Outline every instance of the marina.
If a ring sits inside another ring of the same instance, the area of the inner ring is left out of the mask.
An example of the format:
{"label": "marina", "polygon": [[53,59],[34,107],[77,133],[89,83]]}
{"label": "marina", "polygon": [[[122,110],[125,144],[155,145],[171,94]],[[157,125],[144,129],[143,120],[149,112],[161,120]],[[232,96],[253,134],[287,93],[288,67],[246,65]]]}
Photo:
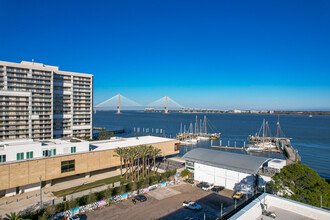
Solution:
{"label": "marina", "polygon": [[[326,116],[314,116],[311,118],[305,115],[300,116],[294,115],[280,115],[281,127],[285,128],[285,135],[295,140],[290,143],[295,150],[298,151],[301,158],[301,163],[309,166],[316,170],[323,178],[330,179],[330,172],[328,168],[330,161],[328,156],[330,151],[330,141],[329,137],[330,129],[330,117]],[[182,123],[188,125],[192,122],[196,122],[196,115],[191,114],[173,113],[166,114],[159,112],[127,111],[124,110],[122,114],[117,114],[112,111],[97,112],[93,117],[93,125],[99,127],[104,127],[108,130],[116,130],[125,129],[127,132],[117,135],[123,137],[134,136],[134,128],[140,128],[140,135],[143,135],[143,128],[149,129],[149,135],[153,135],[171,137],[176,137]],[[179,156],[181,156],[192,149],[199,147],[208,149],[212,146],[226,146],[234,147],[236,141],[236,147],[244,147],[244,142],[247,142],[247,138],[252,133],[259,130],[261,122],[265,119],[271,125],[276,125],[278,121],[278,115],[272,115],[234,114],[207,114],[207,118],[221,131],[221,138],[216,140],[205,140],[193,145],[181,145]],[[273,158],[285,159],[286,152],[282,153],[275,153],[266,151],[260,152],[253,152],[239,150],[227,149],[227,151],[245,154],[249,154]],[[291,159],[297,154],[289,148],[288,152],[292,155]],[[154,134],[152,134],[152,128],[154,128]],[[156,135],[156,127],[159,131]],[[163,134],[159,133],[162,128]]]}

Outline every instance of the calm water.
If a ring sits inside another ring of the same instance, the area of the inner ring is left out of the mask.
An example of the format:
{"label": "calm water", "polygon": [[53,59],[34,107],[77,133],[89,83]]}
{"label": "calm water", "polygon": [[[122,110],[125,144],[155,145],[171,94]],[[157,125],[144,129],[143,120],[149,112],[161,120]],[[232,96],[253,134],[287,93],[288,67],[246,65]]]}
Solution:
{"label": "calm water", "polygon": [[[307,116],[298,116],[280,115],[280,123],[285,136],[292,138],[291,143],[298,151],[302,158],[302,163],[306,164],[314,169],[324,178],[330,179],[330,116],[314,116],[310,118]],[[180,131],[180,123],[186,124],[188,128],[190,123],[195,121],[196,114],[169,113],[171,114],[143,112],[126,111],[119,115],[114,112],[97,112],[93,117],[93,126],[102,127],[112,130],[126,129],[128,132],[122,136],[134,136],[134,128],[140,128],[140,135],[143,135],[142,128],[147,128],[151,129],[154,128],[154,132],[158,129],[163,129],[167,137],[174,136]],[[249,134],[254,134],[258,132],[264,118],[268,121],[272,133],[276,133],[276,123],[279,117],[275,115],[258,115],[236,114],[206,114],[209,124],[214,126],[221,134],[221,138],[223,145],[227,144],[230,140],[230,146],[234,146],[236,141],[236,147],[241,147],[246,140]],[[253,153],[257,155],[280,158],[283,155],[264,153]],[[195,147],[187,146],[182,146],[180,150],[181,155]],[[210,141],[200,142],[199,147],[210,148]],[[204,114],[197,114],[198,120],[204,117]],[[219,141],[212,144],[219,145]],[[210,128],[207,129],[212,132]]]}

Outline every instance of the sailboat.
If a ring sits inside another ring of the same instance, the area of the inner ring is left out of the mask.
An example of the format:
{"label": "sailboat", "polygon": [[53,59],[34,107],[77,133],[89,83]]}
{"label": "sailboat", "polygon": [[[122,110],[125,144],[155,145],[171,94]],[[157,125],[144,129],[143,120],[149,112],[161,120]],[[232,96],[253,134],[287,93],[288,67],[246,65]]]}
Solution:
{"label": "sailboat", "polygon": [[[255,151],[259,152],[264,150],[267,149],[275,149],[276,147],[276,145],[272,142],[272,138],[268,137],[267,136],[268,131],[270,134],[270,130],[268,125],[268,121],[264,121],[266,120],[264,119],[258,135],[256,133],[255,137],[250,137],[250,142],[254,142],[253,144],[249,144],[247,150],[248,151]],[[259,135],[262,129],[262,140]],[[279,124],[278,125],[279,127]]]}

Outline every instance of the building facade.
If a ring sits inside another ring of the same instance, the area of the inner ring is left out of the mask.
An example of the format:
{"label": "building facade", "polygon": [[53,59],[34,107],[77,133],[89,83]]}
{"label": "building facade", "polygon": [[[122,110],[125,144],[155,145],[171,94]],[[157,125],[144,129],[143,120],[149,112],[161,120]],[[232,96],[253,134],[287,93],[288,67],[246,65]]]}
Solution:
{"label": "building facade", "polygon": [[42,140],[65,137],[92,137],[93,75],[87,74],[62,71],[56,66],[51,66],[38,63],[22,61],[21,63],[15,63],[0,61],[0,140],[19,139],[25,139]]}
{"label": "building facade", "polygon": [[195,180],[201,182],[207,182],[219,186],[223,186],[228,189],[245,193],[250,194],[252,193],[257,185],[258,172],[269,159],[267,158],[221,151],[200,148],[196,148],[186,153],[183,157],[186,161],[186,169],[192,172]]}
{"label": "building facade", "polygon": [[[114,150],[118,148],[127,148],[142,145],[151,145],[162,150],[162,157],[179,153],[179,141],[173,139],[150,136],[142,136],[144,137],[122,138],[115,138],[108,140],[90,142],[74,138],[67,138],[54,140],[40,141],[27,140],[13,141],[4,141],[0,142],[0,159],[5,155],[6,160],[0,163],[0,197],[5,195],[9,196],[34,190],[39,189],[40,185],[39,180],[40,176],[44,184],[52,184],[52,180],[61,181],[66,181],[64,177],[75,176],[80,175],[88,177],[93,174],[94,171],[99,172],[113,172],[113,170],[119,169],[120,159]],[[112,169],[112,171],[107,170]]]}

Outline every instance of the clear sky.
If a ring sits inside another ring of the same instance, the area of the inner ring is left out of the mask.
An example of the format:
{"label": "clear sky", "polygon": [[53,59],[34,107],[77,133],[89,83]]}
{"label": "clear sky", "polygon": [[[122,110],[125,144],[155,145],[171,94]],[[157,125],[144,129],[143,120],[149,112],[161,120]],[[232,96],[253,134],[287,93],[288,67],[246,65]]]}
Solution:
{"label": "clear sky", "polygon": [[330,110],[330,1],[310,0],[238,1],[233,0],[199,1],[167,0],[133,1],[71,1],[32,1],[0,0],[0,60],[14,62],[24,60],[59,66],[61,70],[90,73],[94,75],[94,103],[98,103],[119,93],[144,105],[167,95],[184,106],[191,107],[205,107],[223,109],[251,109]]}

